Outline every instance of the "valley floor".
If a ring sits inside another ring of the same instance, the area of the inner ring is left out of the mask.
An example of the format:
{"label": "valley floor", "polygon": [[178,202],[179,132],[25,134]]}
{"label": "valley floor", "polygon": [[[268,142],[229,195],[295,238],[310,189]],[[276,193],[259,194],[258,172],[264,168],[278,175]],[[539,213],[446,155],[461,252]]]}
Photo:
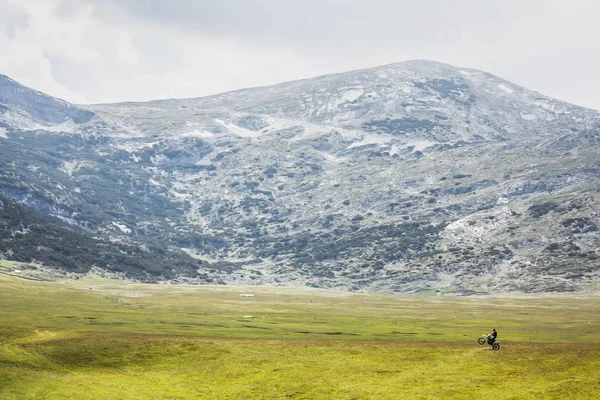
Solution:
{"label": "valley floor", "polygon": [[[307,289],[271,287],[209,287],[131,284],[100,279],[57,282],[37,282],[0,274],[0,399],[236,399],[240,398],[263,399],[423,399],[427,398],[464,399],[594,399],[600,397],[600,296],[596,293],[559,295],[476,297],[410,297],[363,295]],[[498,329],[502,348],[498,352],[477,344],[476,338],[494,328]]]}

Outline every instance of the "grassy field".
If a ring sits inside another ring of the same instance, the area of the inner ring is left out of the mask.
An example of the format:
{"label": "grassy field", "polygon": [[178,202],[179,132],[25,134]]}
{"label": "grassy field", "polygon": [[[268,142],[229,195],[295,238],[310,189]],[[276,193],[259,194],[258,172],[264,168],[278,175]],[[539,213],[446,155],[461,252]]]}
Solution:
{"label": "grassy field", "polygon": [[[36,282],[0,274],[0,399],[369,399],[482,399],[595,399],[600,397],[600,299],[599,294],[486,297],[405,297],[364,295],[292,288],[202,287],[133,284],[99,279],[58,282]],[[499,352],[476,343],[477,336],[497,327],[502,347]]]}

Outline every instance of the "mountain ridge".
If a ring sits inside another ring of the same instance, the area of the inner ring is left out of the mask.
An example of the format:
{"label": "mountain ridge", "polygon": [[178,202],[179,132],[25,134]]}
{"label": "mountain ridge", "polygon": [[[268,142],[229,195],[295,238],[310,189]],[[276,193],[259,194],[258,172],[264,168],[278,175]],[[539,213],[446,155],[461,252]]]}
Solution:
{"label": "mountain ridge", "polygon": [[31,128],[38,124],[48,127],[54,125],[70,120],[76,123],[85,123],[90,121],[94,115],[91,111],[82,109],[65,101],[28,88],[7,76],[0,74],[0,104],[9,104],[12,109],[6,109],[3,113],[5,118],[11,118],[11,113],[13,121],[23,121],[30,119],[31,123],[23,125],[23,127]]}
{"label": "mountain ridge", "polygon": [[[435,65],[468,71],[482,73],[521,89],[529,90],[544,97],[553,98],[538,91],[531,90],[524,86],[505,79],[498,75],[472,68],[462,67],[457,67],[445,62],[427,59],[412,59],[408,60],[395,62],[368,67],[355,69],[344,72],[337,72],[324,74],[311,77],[289,80],[274,84],[269,84],[230,90],[223,92],[208,95],[187,97],[181,97],[161,98],[139,101],[126,100],[115,102],[85,103],[85,104],[74,103],[54,96],[48,95],[40,91],[34,89],[30,89],[42,95],[47,96],[70,105],[80,107],[89,107],[109,105],[144,104],[159,102],[194,100],[200,100],[225,95],[286,85],[288,84],[313,81],[312,80],[351,74],[379,69],[415,64]],[[563,100],[554,98],[562,103],[596,112],[600,112],[600,110],[583,106]],[[10,81],[13,83],[26,88],[23,84],[7,75],[0,72],[0,77]]]}
{"label": "mountain ridge", "polygon": [[[440,67],[451,68],[485,74],[498,80],[524,90],[531,90],[522,85],[514,83],[495,74],[472,68],[457,67],[445,62],[426,59],[412,59],[410,60],[402,61],[362,68],[355,69],[343,72],[338,72],[330,73],[304,78],[288,80],[279,83],[254,86],[245,88],[235,89],[213,94],[200,96],[163,98],[154,99],[143,101],[130,101],[126,100],[122,101],[109,103],[105,102],[88,104],[83,106],[124,105],[129,104],[143,104],[176,101],[184,101],[199,100],[249,91],[265,89],[299,83],[308,82],[318,79],[329,78],[386,68],[399,67],[412,64],[417,65],[437,65]],[[598,110],[562,100],[556,99],[561,102],[574,106],[592,111],[599,112]],[[546,95],[541,92],[533,90],[532,92],[551,99],[553,97]]]}

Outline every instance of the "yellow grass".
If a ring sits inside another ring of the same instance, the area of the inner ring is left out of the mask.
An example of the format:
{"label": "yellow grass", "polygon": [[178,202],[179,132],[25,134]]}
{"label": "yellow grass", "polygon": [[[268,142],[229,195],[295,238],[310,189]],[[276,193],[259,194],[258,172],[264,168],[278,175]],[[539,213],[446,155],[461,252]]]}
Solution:
{"label": "yellow grass", "polygon": [[[181,287],[162,285],[136,285],[113,281],[34,282],[0,275],[0,399],[275,399],[481,399],[595,399],[600,397],[600,305],[598,294],[473,298],[441,298],[374,296],[289,288]],[[478,335],[497,327],[502,347],[498,352],[476,343]],[[244,293],[253,293],[256,297],[239,297]]]}

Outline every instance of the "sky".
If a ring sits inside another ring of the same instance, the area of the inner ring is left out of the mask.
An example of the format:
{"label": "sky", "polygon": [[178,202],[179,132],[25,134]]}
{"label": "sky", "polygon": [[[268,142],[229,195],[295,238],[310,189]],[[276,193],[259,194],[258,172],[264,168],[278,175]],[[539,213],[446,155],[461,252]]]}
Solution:
{"label": "sky", "polygon": [[594,0],[303,0],[0,0],[0,72],[30,87],[77,104],[85,104],[170,98],[198,97],[236,89],[270,84],[414,59],[431,59],[462,67],[480,69],[541,93],[582,106],[600,110],[600,2]]}

